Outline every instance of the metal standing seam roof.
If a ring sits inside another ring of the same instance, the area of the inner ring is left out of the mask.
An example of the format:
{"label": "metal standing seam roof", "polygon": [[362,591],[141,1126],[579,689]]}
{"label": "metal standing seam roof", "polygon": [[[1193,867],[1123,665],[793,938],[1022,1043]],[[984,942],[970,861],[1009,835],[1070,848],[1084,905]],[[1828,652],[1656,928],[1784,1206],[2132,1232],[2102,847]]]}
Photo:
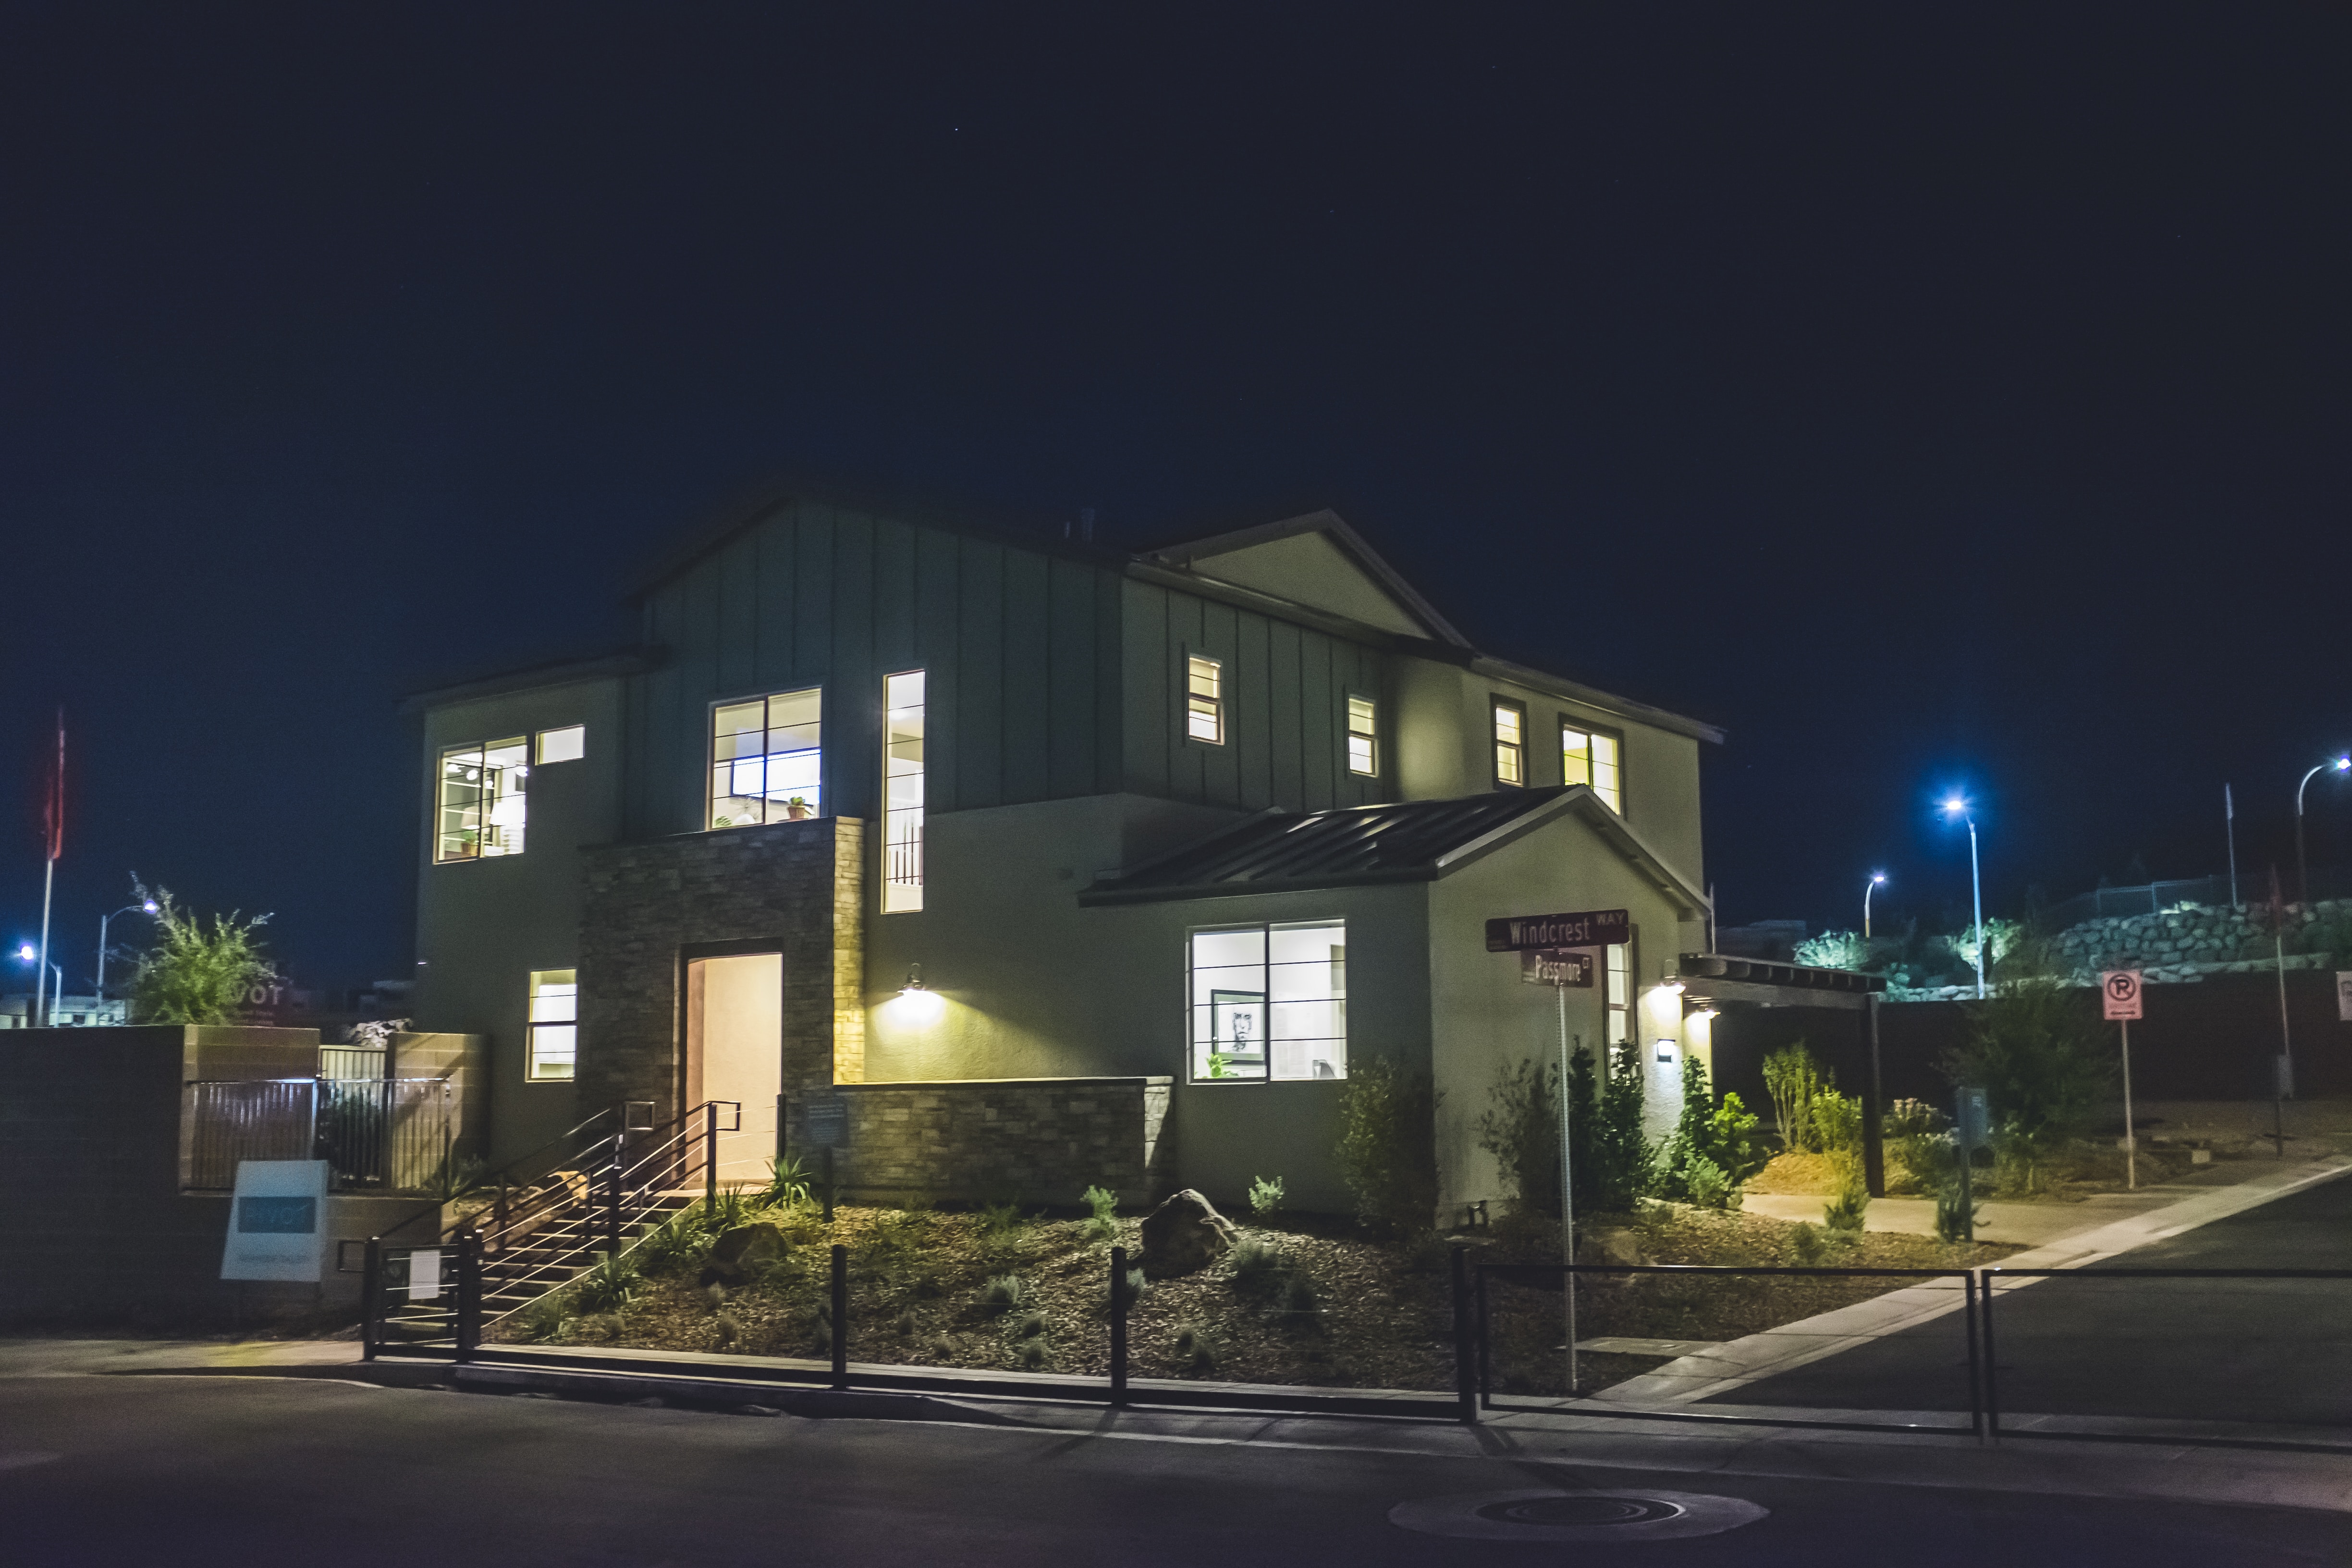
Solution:
{"label": "metal standing seam roof", "polygon": [[1137,901],[1380,881],[1431,879],[1442,870],[1440,861],[1563,797],[1566,787],[1487,794],[1454,799],[1401,803],[1300,815],[1271,810],[1116,878],[1099,881],[1079,896],[1087,903]]}

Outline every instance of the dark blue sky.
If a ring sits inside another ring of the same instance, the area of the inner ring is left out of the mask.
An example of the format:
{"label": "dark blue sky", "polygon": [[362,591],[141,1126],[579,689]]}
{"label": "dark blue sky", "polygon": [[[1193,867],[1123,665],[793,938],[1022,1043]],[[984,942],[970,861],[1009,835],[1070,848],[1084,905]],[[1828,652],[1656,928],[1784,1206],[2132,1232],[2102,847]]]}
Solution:
{"label": "dark blue sky", "polygon": [[[1732,742],[1706,759],[1709,863],[1727,923],[1777,915],[1851,925],[1864,873],[1885,866],[1895,910],[1963,903],[1967,849],[1928,809],[1951,782],[1983,797],[1990,904],[2079,890],[2141,852],[2159,876],[2220,869],[2221,783],[2239,785],[2243,859],[2290,855],[2286,805],[2301,766],[2352,737],[2344,658],[2352,23],[2324,8],[1583,8],[698,7],[112,7],[77,1],[0,12],[0,735],[28,781],[46,713],[67,705],[80,768],[58,918],[77,973],[132,868],[202,907],[268,909],[298,977],[332,984],[404,971],[415,763],[395,697],[456,675],[625,638],[617,592],[632,567],[749,479],[793,468],[1063,515],[1095,506],[1110,537],[1140,543],[1290,505],[1335,504],[1485,647],[1724,724]],[[39,853],[28,807],[0,866],[0,923],[37,920]],[[2351,857],[2352,796],[2314,784],[2317,858]]]}

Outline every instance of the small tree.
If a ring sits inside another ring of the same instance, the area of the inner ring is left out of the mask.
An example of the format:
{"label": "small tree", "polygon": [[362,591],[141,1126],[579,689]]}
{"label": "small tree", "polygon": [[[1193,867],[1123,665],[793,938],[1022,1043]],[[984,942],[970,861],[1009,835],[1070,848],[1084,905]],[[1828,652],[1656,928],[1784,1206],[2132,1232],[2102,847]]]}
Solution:
{"label": "small tree", "polygon": [[[1627,1212],[1650,1190],[1654,1179],[1654,1152],[1643,1131],[1644,1074],[1636,1043],[1628,1040],[1608,1055],[1605,1079],[1593,1085],[1591,1059],[1580,1055],[1572,1070],[1572,1114],[1587,1114],[1591,1119],[1589,1129],[1578,1128],[1576,1148],[1590,1151],[1593,1164],[1589,1187],[1593,1209]],[[1580,1073],[1591,1088],[1580,1093],[1575,1089],[1574,1078]]]}
{"label": "small tree", "polygon": [[2053,1145],[2080,1132],[2108,1085],[2109,1068],[2100,1031],[2080,991],[2066,986],[2053,955],[2043,943],[2032,943],[2013,953],[2010,971],[1987,1001],[1971,1005],[1967,1041],[1945,1057],[1940,1068],[1952,1082],[1985,1088],[1989,1110],[2006,1152],[2022,1163],[2028,1186],[2032,1184],[2035,1168]]}
{"label": "small tree", "polygon": [[1517,1065],[1502,1064],[1489,1095],[1494,1104],[1481,1114],[1477,1126],[1478,1147],[1495,1156],[1514,1194],[1518,1213],[1557,1219],[1560,1215],[1559,1100],[1559,1075],[1550,1064],[1524,1059]]}
{"label": "small tree", "polygon": [[1718,1106],[1710,1090],[1706,1063],[1693,1057],[1684,1063],[1684,1104],[1679,1121],[1660,1158],[1661,1186],[1670,1195],[1719,1208],[1736,1203],[1738,1187],[1763,1166],[1766,1156],[1757,1131],[1757,1119],[1746,1110],[1736,1092],[1725,1095]]}
{"label": "small tree", "polygon": [[1819,1146],[1811,1119],[1815,1098],[1833,1084],[1833,1077],[1815,1061],[1805,1040],[1801,1039],[1765,1057],[1762,1066],[1763,1078],[1775,1112],[1775,1124],[1784,1150],[1792,1152]]}
{"label": "small tree", "polygon": [[1351,1063],[1339,1092],[1341,1131],[1334,1152],[1342,1178],[1356,1199],[1360,1219],[1374,1228],[1407,1233],[1426,1229],[1433,1218],[1437,1188],[1433,1143],[1433,1119],[1437,1098],[1425,1076],[1410,1073],[1384,1058],[1369,1058]]}
{"label": "small tree", "polygon": [[158,889],[152,896],[157,905],[154,944],[142,959],[131,989],[131,1016],[139,1023],[215,1025],[234,1022],[250,989],[278,977],[256,934],[270,917],[212,916],[209,922],[178,907],[168,889]]}

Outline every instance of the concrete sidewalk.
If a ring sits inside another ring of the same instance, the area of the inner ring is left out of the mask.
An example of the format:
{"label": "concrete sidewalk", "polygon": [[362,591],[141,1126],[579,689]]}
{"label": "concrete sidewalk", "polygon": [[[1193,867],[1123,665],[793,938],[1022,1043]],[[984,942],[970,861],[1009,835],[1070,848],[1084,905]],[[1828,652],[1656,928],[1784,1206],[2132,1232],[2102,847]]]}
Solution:
{"label": "concrete sidewalk", "polygon": [[[1959,1310],[1966,1299],[1961,1280],[1954,1278],[1927,1282],[1708,1349],[1612,1386],[1597,1397],[1613,1403],[1641,1406],[1674,1406],[1707,1399]],[[2072,1228],[2053,1227],[2039,1244],[2001,1261],[2009,1268],[2071,1268],[2098,1264],[2136,1248],[2250,1209],[2352,1170],[2352,1161],[2332,1154],[2325,1159],[2257,1173],[2230,1184],[2188,1189],[2151,1189],[2127,1197],[2151,1199],[2117,1216],[2115,1205],[2009,1205],[2012,1210],[2039,1208],[2074,1219]],[[1999,1280],[2002,1293],[2033,1284],[2031,1279]]]}

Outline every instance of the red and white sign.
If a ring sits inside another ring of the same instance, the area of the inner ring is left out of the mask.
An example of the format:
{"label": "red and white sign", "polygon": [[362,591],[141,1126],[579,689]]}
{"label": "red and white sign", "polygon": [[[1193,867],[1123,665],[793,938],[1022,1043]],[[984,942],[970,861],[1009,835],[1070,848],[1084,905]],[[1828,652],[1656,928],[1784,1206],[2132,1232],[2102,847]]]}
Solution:
{"label": "red and white sign", "polygon": [[2105,1019],[2108,1021],[2137,1021],[2143,1018],[2142,986],[2142,971],[2134,970],[2103,972],[2101,979]]}

